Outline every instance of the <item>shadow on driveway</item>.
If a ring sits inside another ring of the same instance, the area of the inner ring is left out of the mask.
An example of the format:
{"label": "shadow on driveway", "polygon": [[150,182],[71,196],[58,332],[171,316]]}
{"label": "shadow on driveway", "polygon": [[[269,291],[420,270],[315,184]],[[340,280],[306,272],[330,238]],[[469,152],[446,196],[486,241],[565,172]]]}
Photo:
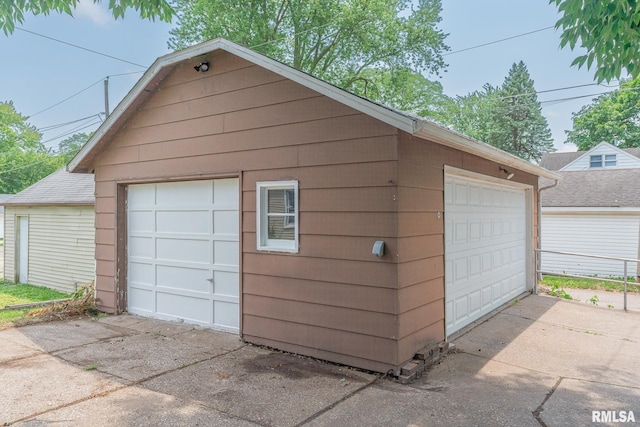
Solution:
{"label": "shadow on driveway", "polygon": [[455,339],[456,350],[412,384],[407,386],[361,371],[247,345],[235,335],[125,315],[92,321],[87,319],[34,325],[0,331],[0,424],[29,426],[66,425],[170,426],[251,425],[280,426],[312,425],[323,426],[440,426],[493,425],[517,426],[592,425],[592,410],[633,411],[640,423],[640,370],[636,367],[640,348],[640,314],[595,308],[545,297],[531,295]]}

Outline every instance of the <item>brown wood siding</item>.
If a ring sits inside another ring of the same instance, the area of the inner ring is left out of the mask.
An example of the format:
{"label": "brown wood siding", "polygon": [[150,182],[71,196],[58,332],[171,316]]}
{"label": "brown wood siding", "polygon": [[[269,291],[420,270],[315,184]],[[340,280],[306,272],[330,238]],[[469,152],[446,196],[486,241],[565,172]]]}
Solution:
{"label": "brown wood siding", "polygon": [[[211,72],[195,73],[190,62],[176,67],[95,160],[97,248],[99,253],[97,287],[102,308],[114,310],[116,302],[117,259],[125,256],[124,244],[118,244],[116,197],[117,184],[242,175],[242,333],[245,340],[340,362],[383,371],[397,366],[397,246],[397,129],[392,127],[254,65],[227,54],[216,54]],[[300,249],[297,255],[256,251],[256,181],[299,180]],[[374,241],[384,239],[388,246],[385,256],[378,258],[370,254]],[[115,258],[110,249],[118,245]]]}
{"label": "brown wood siding", "polygon": [[[399,330],[398,359],[401,363],[412,358],[416,351],[427,344],[445,340],[444,306],[444,169],[446,165],[498,178],[504,178],[504,173],[499,170],[500,164],[415,137],[401,131],[398,148],[398,280],[398,318]],[[520,171],[512,170],[517,173],[512,180],[537,187],[537,177]]]}

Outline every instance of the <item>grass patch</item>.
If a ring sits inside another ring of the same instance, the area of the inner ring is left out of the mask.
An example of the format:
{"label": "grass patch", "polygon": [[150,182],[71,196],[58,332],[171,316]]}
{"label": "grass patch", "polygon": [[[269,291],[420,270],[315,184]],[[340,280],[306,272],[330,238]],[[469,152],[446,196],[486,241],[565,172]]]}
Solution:
{"label": "grass patch", "polygon": [[[9,282],[0,281],[0,309],[12,305],[23,304],[69,298],[71,295],[44,287],[40,287],[26,284],[13,284]],[[14,322],[25,318],[29,312],[34,311],[38,309],[20,309],[18,310],[10,310],[0,311],[0,325]]]}
{"label": "grass patch", "polygon": [[44,287],[35,286],[26,284],[14,284],[7,282],[0,282],[0,308],[3,308],[9,305],[24,304],[28,303],[60,299],[69,298],[71,294],[68,294]]}
{"label": "grass patch", "polygon": [[[548,287],[561,289],[565,288],[570,289],[588,289],[593,290],[616,291],[622,292],[625,286],[621,283],[615,283],[597,280],[598,279],[588,279],[574,278],[555,276],[544,276],[541,284]],[[628,282],[628,292],[640,293],[640,286],[635,282]]]}

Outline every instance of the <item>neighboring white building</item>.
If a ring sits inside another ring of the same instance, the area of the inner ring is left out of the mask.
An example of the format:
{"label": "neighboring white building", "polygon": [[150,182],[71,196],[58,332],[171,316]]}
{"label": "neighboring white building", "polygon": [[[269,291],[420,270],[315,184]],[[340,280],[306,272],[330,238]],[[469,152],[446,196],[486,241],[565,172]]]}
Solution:
{"label": "neighboring white building", "polygon": [[91,282],[95,278],[94,243],[95,228],[94,223],[94,187],[93,174],[71,174],[63,170],[59,170],[2,203],[5,207],[4,225],[5,229],[4,259],[5,263],[4,279],[8,281],[26,283],[39,286],[44,286],[66,292],[74,292],[78,287]]}
{"label": "neighboring white building", "polygon": [[1,203],[7,200],[14,195],[12,194],[0,194],[0,240],[4,239],[4,206],[1,205]]}
{"label": "neighboring white building", "polygon": [[[604,142],[588,151],[568,153],[548,153],[543,156],[540,166],[559,172],[563,177],[556,187],[543,190],[541,194],[542,211],[541,232],[541,249],[634,259],[638,259],[640,242],[640,148],[621,149]],[[619,261],[572,257],[554,254],[542,254],[542,271],[549,272],[610,277],[623,277],[625,264]],[[627,276],[634,276],[640,273],[637,263],[628,263]],[[551,183],[545,180],[541,188]]]}

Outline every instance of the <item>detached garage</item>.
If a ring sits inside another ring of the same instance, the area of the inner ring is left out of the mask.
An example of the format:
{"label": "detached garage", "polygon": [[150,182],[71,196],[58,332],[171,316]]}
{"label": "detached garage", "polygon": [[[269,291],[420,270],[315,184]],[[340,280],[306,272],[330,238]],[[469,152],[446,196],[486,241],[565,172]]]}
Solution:
{"label": "detached garage", "polygon": [[127,311],[146,316],[177,320],[238,333],[245,341],[381,372],[396,371],[423,348],[436,345],[469,323],[532,288],[538,177],[558,178],[553,173],[430,122],[372,103],[224,39],[217,39],[159,58],[70,164],[71,172],[94,174],[96,185],[96,292],[100,309],[115,313]]}

